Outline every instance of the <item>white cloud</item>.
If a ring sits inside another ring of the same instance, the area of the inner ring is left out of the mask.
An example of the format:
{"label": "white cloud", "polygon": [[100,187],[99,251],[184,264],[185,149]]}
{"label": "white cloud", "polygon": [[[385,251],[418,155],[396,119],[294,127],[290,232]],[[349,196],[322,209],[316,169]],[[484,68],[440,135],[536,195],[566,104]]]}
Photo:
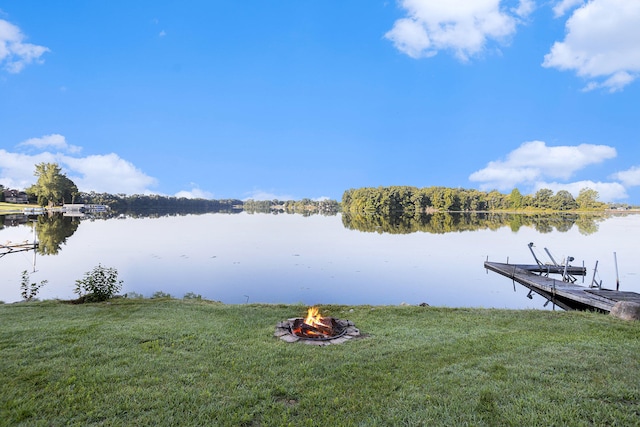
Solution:
{"label": "white cloud", "polygon": [[260,190],[256,190],[242,200],[278,200],[282,201],[295,200],[293,196],[285,194],[280,194],[280,195],[273,193],[267,192]]}
{"label": "white cloud", "polygon": [[[578,75],[589,80],[584,90],[603,88],[613,92],[620,90],[637,78],[640,74],[640,2],[624,0],[591,0],[575,10],[566,23],[566,35],[564,41],[554,43],[550,51],[544,58],[543,66],[563,70],[574,70]],[[567,7],[576,5],[580,2],[564,0],[554,8],[556,14],[565,12]]]}
{"label": "white cloud", "polygon": [[520,17],[525,18],[531,14],[535,9],[536,4],[534,0],[521,0],[516,8],[512,9],[515,14]]}
{"label": "white cloud", "polygon": [[145,174],[129,162],[121,158],[114,153],[104,155],[94,155],[81,158],[77,158],[66,156],[58,156],[59,164],[68,170],[68,177],[73,180],[81,191],[88,191],[105,192],[115,194],[121,193],[128,194],[148,194],[153,192],[149,189],[157,184],[157,180]]}
{"label": "white cloud", "polygon": [[[299,200],[295,196],[288,194],[277,194],[260,190],[256,190],[246,197],[243,198],[243,201],[249,200],[253,200],[260,201],[265,200],[270,201],[275,200],[282,201]],[[314,198],[310,198],[311,200],[316,201],[320,201],[331,200],[331,198],[327,196],[322,196]]]}
{"label": "white cloud", "polygon": [[612,179],[616,179],[622,182],[626,186],[630,187],[635,186],[640,186],[640,167],[635,166],[627,170],[619,172],[613,174]]}
{"label": "white cloud", "polygon": [[544,188],[549,189],[556,193],[561,190],[565,190],[572,194],[574,198],[577,197],[582,189],[589,188],[598,192],[598,200],[602,202],[611,202],[619,200],[626,199],[628,195],[624,186],[617,182],[595,182],[589,180],[585,181],[578,181],[570,183],[546,182],[539,182],[534,185],[533,192],[535,192]]}
{"label": "white cloud", "polygon": [[426,30],[422,24],[416,20],[406,18],[397,20],[394,25],[393,29],[386,33],[384,36],[392,41],[397,49],[413,58],[427,57],[434,56],[437,52],[437,48],[432,48],[432,43]]}
{"label": "white cloud", "polygon": [[391,30],[385,34],[386,38],[392,41],[397,49],[413,58],[430,57],[442,50],[451,50],[460,60],[465,61],[484,50],[489,40],[504,42],[513,34],[520,19],[527,16],[534,9],[534,2],[530,0],[520,0],[517,8],[509,9],[500,6],[501,0],[401,0],[401,6],[409,16],[397,20]]}
{"label": "white cloud", "polygon": [[21,146],[32,147],[41,150],[49,148],[65,151],[69,153],[77,153],[81,151],[81,147],[76,146],[67,144],[66,139],[63,135],[57,134],[52,134],[37,138],[32,138],[22,142],[17,146]]}
{"label": "white cloud", "polygon": [[178,198],[199,199],[207,199],[209,200],[214,198],[213,194],[207,191],[202,190],[193,184],[192,183],[193,188],[190,190],[186,190],[180,191],[174,195]]}
{"label": "white cloud", "polygon": [[578,6],[582,6],[584,4],[584,0],[560,0],[553,8],[554,16],[558,18],[565,15],[567,11],[568,11]]}
{"label": "white cloud", "polygon": [[36,179],[34,175],[35,165],[43,162],[48,163],[52,163],[56,162],[56,158],[54,154],[48,153],[42,153],[35,155],[31,155],[9,152],[0,148],[0,184],[7,188],[20,189],[24,189],[35,183]]}
{"label": "white cloud", "polygon": [[19,73],[27,65],[33,63],[40,63],[44,61],[40,57],[50,50],[46,47],[23,42],[25,38],[20,29],[6,20],[0,19],[0,65],[6,70],[11,73]]}
{"label": "white cloud", "polygon": [[[35,165],[43,162],[48,163],[57,163],[65,174],[75,183],[80,191],[88,192],[92,191],[116,194],[147,194],[152,193],[151,188],[157,185],[156,179],[145,174],[129,162],[121,158],[117,154],[95,155],[80,157],[74,157],[59,151],[57,152],[45,151],[35,154],[14,153],[0,148],[0,184],[8,188],[24,189],[34,184],[37,180],[34,175]],[[19,146],[27,146],[39,149],[56,149],[75,152],[79,151],[81,147],[69,146],[66,142],[64,136],[55,134],[37,138],[33,138],[19,144]]]}
{"label": "white cloud", "polygon": [[518,184],[531,185],[549,178],[554,179],[568,179],[576,172],[589,165],[600,163],[617,155],[615,148],[603,145],[582,144],[575,146],[561,146],[549,147],[542,141],[524,142],[520,147],[508,154],[505,160],[490,161],[487,167],[471,174],[469,178],[471,181],[480,182],[483,189],[492,189],[507,190],[515,188]]}

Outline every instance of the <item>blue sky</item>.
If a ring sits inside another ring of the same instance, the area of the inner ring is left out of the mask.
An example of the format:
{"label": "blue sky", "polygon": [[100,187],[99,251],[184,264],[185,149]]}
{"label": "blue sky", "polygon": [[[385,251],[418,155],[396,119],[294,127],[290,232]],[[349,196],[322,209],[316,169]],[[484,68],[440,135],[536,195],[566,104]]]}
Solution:
{"label": "blue sky", "polygon": [[531,194],[540,188],[567,189],[575,195],[585,186],[599,191],[600,200],[640,204],[640,2],[624,0],[447,0],[376,1],[370,0],[188,1],[72,1],[0,0],[0,185],[21,189],[35,182],[34,165],[41,162],[57,162],[82,191],[216,198],[294,199],[326,197],[339,200],[347,188],[396,185],[461,187]]}

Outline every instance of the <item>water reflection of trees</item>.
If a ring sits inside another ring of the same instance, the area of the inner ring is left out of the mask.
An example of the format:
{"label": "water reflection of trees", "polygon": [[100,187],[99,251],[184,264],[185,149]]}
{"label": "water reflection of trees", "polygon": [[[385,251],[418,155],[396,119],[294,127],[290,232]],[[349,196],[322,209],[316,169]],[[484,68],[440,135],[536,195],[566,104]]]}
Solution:
{"label": "water reflection of trees", "polygon": [[563,214],[545,214],[497,213],[489,212],[459,213],[437,212],[428,214],[412,215],[403,215],[355,214],[343,213],[342,221],[345,228],[366,232],[371,232],[397,234],[405,234],[417,232],[425,232],[435,234],[440,234],[452,232],[473,231],[483,229],[496,230],[503,227],[509,227],[513,232],[517,232],[521,227],[530,227],[541,233],[551,233],[554,229],[560,232],[567,232],[575,225],[581,234],[588,235],[598,231],[598,223],[606,219],[606,215],[569,213]]}
{"label": "water reflection of trees", "polygon": [[[439,234],[487,229],[494,230],[507,226],[514,232],[518,232],[523,227],[531,227],[540,233],[567,232],[575,226],[582,235],[589,235],[598,231],[599,223],[611,216],[606,214],[560,213],[551,214],[535,213],[524,214],[519,213],[475,212],[454,213],[437,212],[428,214],[410,215],[351,214],[342,212],[342,221],[345,228],[366,232],[405,234],[420,232]],[[60,251],[62,246],[77,229],[82,220],[110,219],[114,217],[112,212],[93,216],[71,217],[58,214],[29,217],[22,215],[15,219],[7,216],[0,216],[0,223],[4,226],[14,226],[35,223],[39,244],[37,251],[42,255],[55,255]],[[183,213],[169,213],[147,212],[136,216],[150,218],[157,218],[165,216],[179,216]],[[320,215],[330,215],[323,211]],[[314,213],[306,212],[306,216]],[[270,210],[271,214],[278,213]]]}
{"label": "water reflection of trees", "polygon": [[80,223],[80,219],[76,217],[68,217],[59,214],[38,216],[36,223],[36,229],[39,243],[37,250],[40,255],[55,255],[60,251],[61,247],[66,241],[77,229]]}

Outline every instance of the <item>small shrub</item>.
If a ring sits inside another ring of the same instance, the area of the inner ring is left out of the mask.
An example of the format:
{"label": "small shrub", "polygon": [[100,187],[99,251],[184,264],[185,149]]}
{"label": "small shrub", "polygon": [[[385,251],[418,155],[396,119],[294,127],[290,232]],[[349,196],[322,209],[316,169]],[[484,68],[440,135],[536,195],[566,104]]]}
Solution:
{"label": "small shrub", "polygon": [[192,292],[189,292],[184,295],[183,299],[188,300],[202,300],[202,296],[198,294],[196,294]]}
{"label": "small shrub", "polygon": [[121,289],[123,281],[117,279],[118,273],[116,269],[104,267],[100,264],[91,271],[86,273],[84,279],[76,281],[76,289],[73,291],[85,302],[96,302],[105,301],[114,297]]}
{"label": "small shrub", "polygon": [[144,299],[144,295],[134,292],[127,292],[124,296],[125,298],[130,299]]}
{"label": "small shrub", "polygon": [[30,281],[29,273],[26,270],[22,272],[21,293],[23,300],[27,301],[31,301],[35,300],[38,292],[40,288],[44,286],[47,282],[47,280],[40,281],[40,284],[35,283],[29,283]]}
{"label": "small shrub", "polygon": [[151,299],[168,299],[173,297],[170,294],[162,292],[163,291],[156,291],[151,297]]}

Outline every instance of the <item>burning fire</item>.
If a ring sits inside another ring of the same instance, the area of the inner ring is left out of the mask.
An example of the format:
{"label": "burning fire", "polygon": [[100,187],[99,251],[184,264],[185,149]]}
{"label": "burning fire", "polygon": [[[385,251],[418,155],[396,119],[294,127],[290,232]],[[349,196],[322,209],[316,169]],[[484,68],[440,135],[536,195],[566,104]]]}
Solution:
{"label": "burning fire", "polygon": [[[319,326],[322,327],[331,327],[329,319],[322,317],[319,312],[319,309],[315,307],[310,307],[308,310],[307,315],[304,321],[305,324],[314,328]],[[329,324],[325,323],[328,322]]]}
{"label": "burning fire", "polygon": [[316,337],[319,336],[329,336],[333,335],[333,330],[332,319],[328,317],[322,317],[317,307],[310,307],[307,312],[307,316],[299,326],[293,330],[293,334],[300,336]]}

